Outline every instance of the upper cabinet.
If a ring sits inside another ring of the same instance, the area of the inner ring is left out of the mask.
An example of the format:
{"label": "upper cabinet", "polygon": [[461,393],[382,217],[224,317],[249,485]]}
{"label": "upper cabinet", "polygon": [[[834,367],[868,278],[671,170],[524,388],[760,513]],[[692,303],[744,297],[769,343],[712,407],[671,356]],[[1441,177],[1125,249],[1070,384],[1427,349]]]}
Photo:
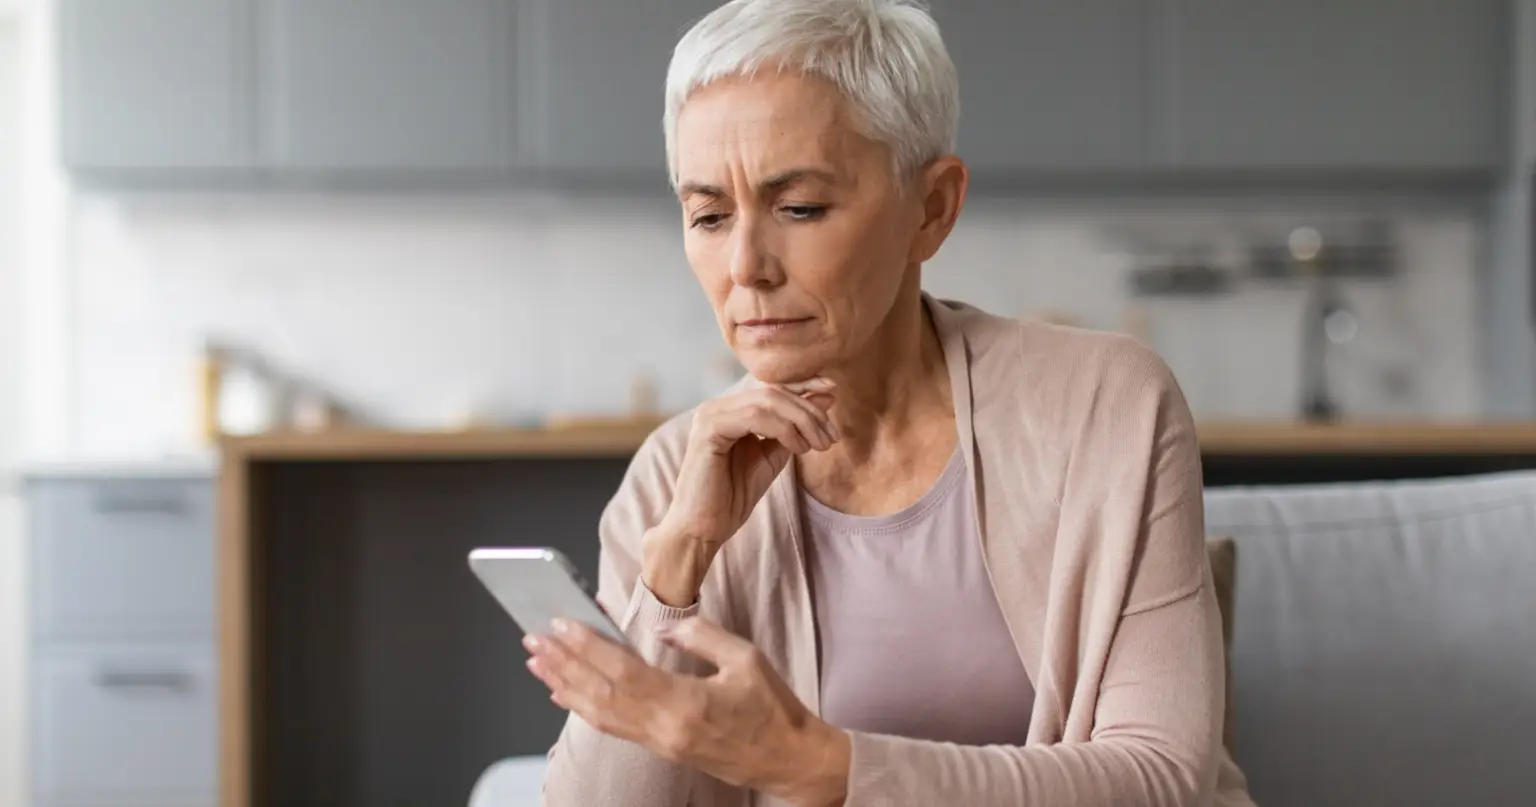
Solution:
{"label": "upper cabinet", "polygon": [[263,76],[261,114],[263,156],[272,168],[324,171],[377,170],[398,171],[482,169],[506,166],[514,155],[514,71],[511,56],[515,22],[512,3],[504,0],[270,0],[263,4],[260,69]]}
{"label": "upper cabinet", "polygon": [[[583,185],[664,185],[665,161],[661,124],[666,69],[680,35],[722,0],[59,0],[62,153],[76,173],[129,171],[140,184],[211,175],[240,182],[363,176],[393,182],[576,180]],[[1480,177],[1508,163],[1515,135],[1511,0],[933,0],[932,6],[961,78],[960,150],[982,183],[1004,190],[1025,187],[1036,177],[1087,178],[1101,185],[1153,175],[1174,180],[1225,173],[1253,178],[1451,171]]]}
{"label": "upper cabinet", "polygon": [[1515,96],[1517,122],[1515,128],[1523,144],[1522,149],[1528,170],[1536,171],[1536,3],[1526,2],[1519,7],[1517,14],[1517,55],[1514,61],[1517,66],[1516,90],[1509,94]]}
{"label": "upper cabinet", "polygon": [[244,0],[60,0],[57,4],[61,154],[68,167],[85,170],[228,170],[250,167],[254,156],[250,125],[252,77],[249,70],[248,9]]}
{"label": "upper cabinet", "polygon": [[721,4],[720,0],[628,0],[527,0],[532,7],[526,17],[536,27],[534,36],[526,37],[525,55],[532,55],[540,78],[535,96],[530,151],[537,166],[554,170],[602,171],[645,178],[665,178],[665,160],[662,122],[665,76],[675,45],[690,26]]}
{"label": "upper cabinet", "polygon": [[1145,0],[1014,0],[936,0],[931,6],[959,75],[962,111],[958,151],[973,169],[1041,171],[1141,169],[1147,166],[1152,156],[1148,97],[1150,61],[1148,27],[1151,5]]}
{"label": "upper cabinet", "polygon": [[1495,167],[1506,159],[1509,102],[1507,78],[1510,71],[1509,0],[1169,0],[1167,103],[1171,164],[1204,168],[1407,169],[1453,169]]}

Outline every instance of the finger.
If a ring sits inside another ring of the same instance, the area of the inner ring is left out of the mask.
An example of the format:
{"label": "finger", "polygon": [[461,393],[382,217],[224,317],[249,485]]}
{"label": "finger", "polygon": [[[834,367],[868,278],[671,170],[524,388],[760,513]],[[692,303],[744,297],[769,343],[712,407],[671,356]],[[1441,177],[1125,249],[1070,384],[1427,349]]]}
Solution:
{"label": "finger", "polygon": [[594,703],[601,699],[606,699],[613,691],[613,684],[591,665],[565,648],[558,640],[546,639],[541,644],[541,650],[527,661],[528,669],[545,684],[556,695],[568,703]]}
{"label": "finger", "polygon": [[558,649],[566,652],[595,669],[598,673],[611,680],[616,680],[634,671],[635,665],[649,666],[634,653],[587,626],[574,620],[558,618],[553,620],[554,634],[559,644]]}
{"label": "finger", "polygon": [[609,700],[589,690],[560,684],[551,687],[550,700],[559,707],[576,715],[597,731],[626,740],[635,741],[641,739],[635,727],[616,713]]}
{"label": "finger", "polygon": [[759,414],[781,418],[791,424],[810,446],[820,450],[828,449],[834,441],[828,415],[809,401],[784,389],[771,388],[760,391],[765,409],[758,409]]}
{"label": "finger", "polygon": [[742,665],[755,656],[756,647],[745,639],[730,632],[718,625],[698,617],[692,617],[662,632],[661,638],[670,644],[702,658],[720,669]]}
{"label": "finger", "polygon": [[780,385],[785,389],[797,395],[803,395],[813,393],[829,393],[837,387],[836,382],[827,378],[819,376],[802,382],[796,382]]}
{"label": "finger", "polygon": [[790,401],[791,396],[781,391],[763,390],[750,393],[730,402],[714,414],[707,424],[708,432],[707,436],[717,452],[723,453],[730,450],[738,441],[751,435],[761,439],[776,440],[795,454],[804,454],[813,448],[812,436],[819,432],[808,424],[803,430],[798,421],[809,420],[804,412]]}
{"label": "finger", "polygon": [[810,392],[802,394],[790,394],[790,400],[804,409],[811,415],[831,442],[835,442],[841,439],[841,435],[830,415],[829,411],[835,400],[830,394],[821,392]]}
{"label": "finger", "polygon": [[836,401],[835,397],[826,393],[809,393],[799,397],[815,406],[818,410],[829,415],[828,423],[831,423],[829,410]]}

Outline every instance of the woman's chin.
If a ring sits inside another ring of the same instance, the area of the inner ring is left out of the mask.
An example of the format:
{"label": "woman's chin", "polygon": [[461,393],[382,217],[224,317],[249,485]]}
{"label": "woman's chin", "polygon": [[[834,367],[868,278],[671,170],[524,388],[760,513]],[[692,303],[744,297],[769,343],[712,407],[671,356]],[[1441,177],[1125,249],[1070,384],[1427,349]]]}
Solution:
{"label": "woman's chin", "polygon": [[815,377],[823,371],[823,362],[802,351],[752,349],[738,353],[738,359],[750,375],[765,384],[787,384],[805,381]]}

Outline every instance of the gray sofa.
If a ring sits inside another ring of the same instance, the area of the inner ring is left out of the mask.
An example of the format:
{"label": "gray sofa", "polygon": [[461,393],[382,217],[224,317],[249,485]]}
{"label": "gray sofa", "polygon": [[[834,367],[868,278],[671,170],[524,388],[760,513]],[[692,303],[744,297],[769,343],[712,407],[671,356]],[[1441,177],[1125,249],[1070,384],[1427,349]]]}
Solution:
{"label": "gray sofa", "polygon": [[[1423,481],[1264,488],[1213,488],[1206,492],[1207,534],[1233,536],[1238,548],[1232,652],[1236,754],[1260,807],[1536,807],[1536,472]],[[485,772],[471,801],[473,807],[535,807],[543,760],[509,760]]]}
{"label": "gray sofa", "polygon": [[1207,490],[1207,533],[1233,536],[1238,546],[1232,657],[1235,712],[1235,753],[1260,807],[1451,807],[1533,807],[1536,803],[1536,474],[1522,473],[1408,482]]}

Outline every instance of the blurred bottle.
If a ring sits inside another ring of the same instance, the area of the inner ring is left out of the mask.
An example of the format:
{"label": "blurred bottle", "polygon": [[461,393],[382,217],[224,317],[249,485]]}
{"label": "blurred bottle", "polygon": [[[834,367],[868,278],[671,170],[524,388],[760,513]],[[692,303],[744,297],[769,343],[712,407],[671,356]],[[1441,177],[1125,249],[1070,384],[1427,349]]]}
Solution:
{"label": "blurred bottle", "polygon": [[637,373],[631,379],[629,394],[629,415],[633,417],[648,417],[655,416],[658,411],[658,396],[655,380],[648,373]]}
{"label": "blurred bottle", "polygon": [[277,408],[277,388],[258,360],[251,356],[238,354],[225,349],[219,375],[217,417],[219,432],[231,435],[250,435],[263,433],[273,429]]}
{"label": "blurred bottle", "polygon": [[222,348],[210,341],[203,344],[198,354],[195,368],[198,394],[198,414],[197,435],[202,444],[211,446],[217,442],[221,432],[220,421],[220,408],[223,354]]}
{"label": "blurred bottle", "polygon": [[338,427],[342,416],[338,406],[323,392],[309,385],[300,385],[295,390],[290,401],[289,416],[289,425],[298,431],[311,433],[324,431]]}

